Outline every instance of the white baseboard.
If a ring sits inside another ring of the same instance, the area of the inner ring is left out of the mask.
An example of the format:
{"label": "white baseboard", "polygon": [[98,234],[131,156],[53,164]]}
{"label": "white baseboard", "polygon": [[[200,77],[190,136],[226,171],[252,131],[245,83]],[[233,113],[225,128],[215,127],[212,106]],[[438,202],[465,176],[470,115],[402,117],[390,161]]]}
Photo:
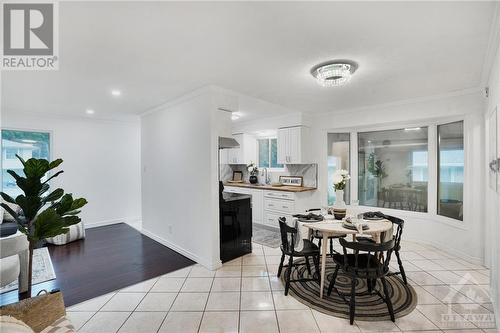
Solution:
{"label": "white baseboard", "polygon": [[134,227],[135,225],[140,224],[142,223],[141,219],[135,218],[117,218],[119,219],[106,220],[90,223],[86,223],[84,220],[84,225],[85,229],[87,229],[104,226],[122,223],[126,223]]}
{"label": "white baseboard", "polygon": [[215,270],[222,267],[222,262],[219,260],[215,262],[210,261],[205,258],[202,258],[195,254],[159,236],[146,229],[142,228],[141,233],[150,238],[171,249],[179,253],[201,265],[210,270]]}
{"label": "white baseboard", "polygon": [[403,240],[409,241],[417,243],[420,243],[433,246],[443,251],[461,258],[472,263],[480,265],[484,265],[484,261],[482,258],[471,256],[469,254],[450,247],[445,246],[441,243],[413,238],[405,238],[403,235]]}

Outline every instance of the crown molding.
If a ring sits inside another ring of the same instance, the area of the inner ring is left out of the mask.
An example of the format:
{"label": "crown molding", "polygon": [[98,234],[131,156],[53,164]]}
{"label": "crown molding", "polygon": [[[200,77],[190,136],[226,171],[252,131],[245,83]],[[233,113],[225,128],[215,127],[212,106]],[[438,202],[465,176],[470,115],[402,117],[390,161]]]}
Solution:
{"label": "crown molding", "polygon": [[470,95],[481,94],[482,88],[480,87],[474,87],[446,93],[426,96],[423,97],[411,98],[385,103],[376,104],[353,108],[344,109],[337,111],[331,111],[314,114],[310,114],[313,117],[332,115],[337,115],[371,110],[381,108],[386,108],[398,106],[402,106],[422,103],[440,100],[455,97],[465,96]]}
{"label": "crown molding", "polygon": [[170,108],[183,103],[187,101],[205,94],[216,91],[218,87],[210,85],[204,86],[191,91],[178,96],[166,102],[154,107],[147,110],[139,114],[140,117],[142,117],[164,109]]}

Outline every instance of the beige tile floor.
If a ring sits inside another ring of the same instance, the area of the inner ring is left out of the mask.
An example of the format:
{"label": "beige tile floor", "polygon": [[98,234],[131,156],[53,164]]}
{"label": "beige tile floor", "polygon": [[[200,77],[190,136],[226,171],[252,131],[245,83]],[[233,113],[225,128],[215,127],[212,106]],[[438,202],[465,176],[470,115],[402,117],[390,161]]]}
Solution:
{"label": "beige tile floor", "polygon": [[225,264],[218,271],[210,271],[197,264],[73,306],[68,309],[68,315],[80,332],[99,333],[132,332],[136,333],[243,332],[269,333],[276,332],[286,333],[333,332],[438,332],[455,333],[497,332],[489,296],[489,271],[485,268],[448,254],[433,247],[405,241],[402,256],[409,280],[418,295],[418,306],[410,315],[397,319],[395,323],[389,321],[373,322],[356,321],[351,327],[347,320],[326,315],[309,308],[291,297],[283,295],[283,284],[276,276],[280,255],[280,250],[254,244],[253,253]]}

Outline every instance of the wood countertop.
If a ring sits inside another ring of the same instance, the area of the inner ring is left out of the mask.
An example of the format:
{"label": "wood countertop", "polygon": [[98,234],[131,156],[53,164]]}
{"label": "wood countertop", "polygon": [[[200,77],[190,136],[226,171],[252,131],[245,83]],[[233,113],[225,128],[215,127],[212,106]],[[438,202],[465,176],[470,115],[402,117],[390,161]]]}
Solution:
{"label": "wood countertop", "polygon": [[251,188],[252,189],[271,190],[275,191],[298,192],[303,192],[316,190],[318,188],[310,187],[287,186],[283,186],[261,185],[256,185],[248,183],[234,183],[224,182],[224,186],[231,187]]}

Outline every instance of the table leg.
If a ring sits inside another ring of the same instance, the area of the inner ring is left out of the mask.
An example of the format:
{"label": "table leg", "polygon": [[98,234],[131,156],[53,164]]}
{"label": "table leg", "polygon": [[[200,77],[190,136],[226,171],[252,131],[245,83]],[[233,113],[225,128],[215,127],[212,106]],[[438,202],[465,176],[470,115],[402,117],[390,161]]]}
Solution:
{"label": "table leg", "polygon": [[327,234],[323,232],[322,251],[321,269],[320,290],[320,298],[323,298],[323,293],[325,281],[326,265],[327,252],[328,242],[328,236]]}

